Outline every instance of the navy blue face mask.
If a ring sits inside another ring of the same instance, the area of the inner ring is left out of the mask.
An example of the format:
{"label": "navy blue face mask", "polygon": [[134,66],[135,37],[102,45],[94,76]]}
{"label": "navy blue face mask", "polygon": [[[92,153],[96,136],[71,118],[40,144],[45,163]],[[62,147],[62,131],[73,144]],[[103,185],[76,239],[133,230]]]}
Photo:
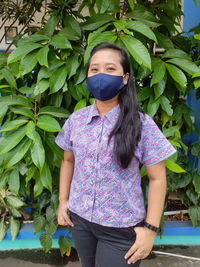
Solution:
{"label": "navy blue face mask", "polygon": [[93,76],[87,78],[87,88],[92,94],[95,98],[99,100],[104,101],[111,99],[118,94],[118,93],[124,86],[123,80],[123,76],[119,76],[104,74],[105,73],[100,73]]}

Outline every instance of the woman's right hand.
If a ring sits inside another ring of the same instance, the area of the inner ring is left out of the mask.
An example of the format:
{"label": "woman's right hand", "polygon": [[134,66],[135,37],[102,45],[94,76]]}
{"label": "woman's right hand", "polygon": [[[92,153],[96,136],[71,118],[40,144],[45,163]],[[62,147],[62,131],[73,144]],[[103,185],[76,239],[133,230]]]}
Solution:
{"label": "woman's right hand", "polygon": [[73,227],[74,225],[72,221],[70,219],[67,213],[68,201],[64,202],[63,202],[59,204],[58,217],[58,224],[61,225],[65,226],[69,225]]}

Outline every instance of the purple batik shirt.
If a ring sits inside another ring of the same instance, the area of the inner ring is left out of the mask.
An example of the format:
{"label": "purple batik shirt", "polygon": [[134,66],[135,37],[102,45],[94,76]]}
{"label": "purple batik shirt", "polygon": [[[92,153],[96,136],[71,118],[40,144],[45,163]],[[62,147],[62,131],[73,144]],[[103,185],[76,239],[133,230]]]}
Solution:
{"label": "purple batik shirt", "polygon": [[109,146],[107,145],[109,135],[115,124],[119,115],[120,109],[119,104],[102,118],[99,113],[94,102],[94,104],[85,108],[76,111],[67,119],[63,127],[63,131],[59,133],[56,139],[56,143],[64,150],[73,152],[75,157],[75,163],[68,204],[68,209],[87,220],[101,225],[113,227],[126,227],[133,226],[142,221],[145,217],[144,199],[141,187],[141,179],[139,166],[140,162],[146,166],[150,166],[163,160],[175,153],[176,151],[159,129],[150,116],[140,113],[142,125],[141,139],[135,152],[135,155],[127,169],[122,169],[117,163],[113,150],[114,138],[111,139]]}

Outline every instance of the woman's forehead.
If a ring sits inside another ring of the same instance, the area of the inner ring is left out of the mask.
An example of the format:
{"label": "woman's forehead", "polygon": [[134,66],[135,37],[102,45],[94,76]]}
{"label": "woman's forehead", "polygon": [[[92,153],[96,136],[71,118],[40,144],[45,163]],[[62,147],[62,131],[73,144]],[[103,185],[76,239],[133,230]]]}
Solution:
{"label": "woman's forehead", "polygon": [[106,64],[110,63],[111,64],[120,64],[120,52],[113,49],[104,49],[97,51],[91,58],[90,64],[98,64],[102,63]]}

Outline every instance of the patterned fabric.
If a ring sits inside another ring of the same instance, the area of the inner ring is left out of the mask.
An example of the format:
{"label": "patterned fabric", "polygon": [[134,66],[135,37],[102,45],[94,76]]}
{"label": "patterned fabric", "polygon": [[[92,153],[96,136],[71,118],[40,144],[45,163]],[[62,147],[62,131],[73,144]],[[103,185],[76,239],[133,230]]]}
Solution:
{"label": "patterned fabric", "polygon": [[142,129],[142,136],[131,163],[127,169],[123,169],[117,164],[113,150],[114,138],[112,138],[109,147],[107,144],[109,135],[117,120],[120,111],[119,104],[102,118],[99,114],[95,104],[79,110],[75,112],[68,118],[63,127],[63,131],[59,133],[56,139],[56,143],[64,150],[69,151],[73,151],[75,158],[75,164],[73,177],[70,190],[70,194],[68,204],[68,209],[87,220],[101,225],[115,227],[126,227],[133,226],[142,221],[145,217],[145,212],[143,195],[141,187],[141,180],[139,168],[139,163],[149,166],[157,163],[172,155],[176,151],[164,136],[155,123],[149,116],[141,113]]}

